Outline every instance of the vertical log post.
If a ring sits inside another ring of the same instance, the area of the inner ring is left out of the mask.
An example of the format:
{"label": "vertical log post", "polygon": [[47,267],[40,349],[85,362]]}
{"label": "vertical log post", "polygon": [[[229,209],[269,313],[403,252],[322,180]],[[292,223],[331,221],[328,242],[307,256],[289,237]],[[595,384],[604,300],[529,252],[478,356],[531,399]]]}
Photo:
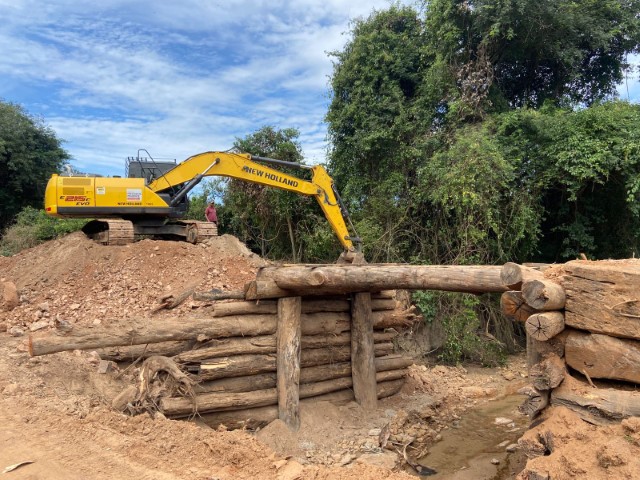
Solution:
{"label": "vertical log post", "polygon": [[373,323],[370,293],[357,293],[352,295],[351,320],[351,354],[353,389],[356,401],[365,409],[372,410],[377,407],[376,376],[373,330]]}
{"label": "vertical log post", "polygon": [[277,376],[278,410],[279,417],[292,431],[296,431],[300,428],[299,391],[301,347],[301,297],[286,297],[278,299],[277,340]]}

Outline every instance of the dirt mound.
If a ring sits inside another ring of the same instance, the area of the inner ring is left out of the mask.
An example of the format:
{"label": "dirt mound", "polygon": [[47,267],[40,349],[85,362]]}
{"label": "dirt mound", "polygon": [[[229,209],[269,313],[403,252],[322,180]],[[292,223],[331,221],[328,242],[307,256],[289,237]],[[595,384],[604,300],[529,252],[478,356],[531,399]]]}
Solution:
{"label": "dirt mound", "polygon": [[[9,326],[29,327],[37,321],[37,327],[46,327],[57,315],[70,322],[98,323],[108,317],[145,317],[150,315],[162,296],[178,293],[191,286],[203,291],[214,289],[236,290],[255,277],[255,270],[265,262],[252,253],[235,237],[228,235],[213,238],[202,244],[194,245],[185,242],[145,240],[125,246],[104,246],[87,239],[80,231],[21,252],[13,257],[0,258],[0,280],[11,281],[17,286],[20,296],[20,305],[10,312],[1,312]],[[170,313],[173,317],[190,311],[196,305],[188,301]]]}

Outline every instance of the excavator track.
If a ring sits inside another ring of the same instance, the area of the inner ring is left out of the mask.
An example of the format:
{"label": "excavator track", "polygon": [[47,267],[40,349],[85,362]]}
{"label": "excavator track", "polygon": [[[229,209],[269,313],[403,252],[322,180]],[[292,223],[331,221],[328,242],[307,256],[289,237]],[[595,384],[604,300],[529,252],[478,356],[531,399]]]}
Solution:
{"label": "excavator track", "polygon": [[124,245],[133,243],[135,239],[134,230],[134,226],[132,221],[112,219],[97,219],[89,222],[82,228],[83,232],[90,238],[104,245]]}
{"label": "excavator track", "polygon": [[199,243],[203,242],[209,238],[218,236],[218,231],[216,223],[198,221],[182,220],[178,223],[185,225],[187,229],[186,240],[191,243]]}

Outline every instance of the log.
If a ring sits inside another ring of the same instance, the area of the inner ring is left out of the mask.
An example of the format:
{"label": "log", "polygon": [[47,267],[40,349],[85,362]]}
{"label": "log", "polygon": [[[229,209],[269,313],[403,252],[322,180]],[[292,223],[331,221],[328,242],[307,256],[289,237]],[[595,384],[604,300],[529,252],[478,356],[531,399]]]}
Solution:
{"label": "log", "polygon": [[195,340],[188,340],[184,341],[174,341],[149,344],[126,346],[121,346],[98,349],[96,351],[102,360],[131,362],[140,358],[145,359],[154,356],[161,356],[172,357],[186,351],[197,348],[198,342]]}
{"label": "log", "polygon": [[245,292],[248,299],[275,298],[297,294],[304,295],[321,295],[379,291],[383,289],[397,289],[420,290],[430,289],[473,293],[494,292],[502,292],[507,290],[500,281],[500,266],[431,266],[381,265],[365,265],[306,267],[264,267],[259,271],[257,280],[248,284]]}
{"label": "log", "polygon": [[619,380],[640,384],[640,341],[617,338],[599,334],[592,334],[574,330],[567,336],[565,352],[567,364],[572,368],[592,378],[599,378]]}
{"label": "log", "polygon": [[65,336],[37,337],[30,334],[29,341],[29,353],[33,356],[78,349],[83,350],[119,346],[123,346],[158,343],[166,341],[189,340],[204,336],[210,338],[236,336],[274,334],[276,325],[275,317],[270,315],[253,315],[247,316],[226,317],[219,319],[202,319],[187,321],[183,318],[165,318],[154,321],[148,319],[134,320],[134,325],[119,331],[112,328],[74,328]]}
{"label": "log", "polygon": [[[265,389],[265,390],[237,393],[208,393],[197,395],[194,399],[179,397],[165,397],[160,400],[160,411],[164,414],[171,417],[188,416],[196,413],[204,413],[214,411],[241,410],[239,409],[258,407],[276,404],[278,400],[278,394],[277,389]],[[347,377],[327,381],[300,385],[300,398],[307,398],[338,391],[352,387],[352,379]],[[406,370],[381,372],[376,375],[380,382],[396,380],[406,375]]]}
{"label": "log", "polygon": [[278,299],[277,348],[277,390],[279,417],[292,431],[298,431],[300,426],[299,395],[301,344],[301,297],[291,297]]}
{"label": "log", "polygon": [[357,293],[352,296],[351,309],[352,324],[351,329],[351,354],[353,389],[356,402],[366,410],[374,410],[377,405],[376,382],[376,371],[374,361],[375,356],[374,351],[373,322],[371,306],[371,293]]}
{"label": "log", "polygon": [[507,291],[502,294],[500,302],[502,312],[506,317],[524,324],[529,317],[538,311],[529,306],[525,301],[520,291]]}
{"label": "log", "polygon": [[567,375],[561,385],[551,392],[551,405],[563,405],[574,411],[584,420],[596,424],[617,421],[633,416],[640,416],[640,392],[615,389],[594,388],[587,384],[571,376]]}
{"label": "log", "polygon": [[211,301],[226,300],[233,299],[244,300],[245,296],[244,289],[239,291],[217,292],[212,291],[210,292],[194,292],[192,298],[196,301]]}
{"label": "log", "polygon": [[[272,388],[276,388],[276,374],[272,372],[248,376],[225,378],[201,383],[194,388],[197,393],[212,392],[242,392]],[[300,384],[313,383],[338,378],[351,376],[351,362],[340,362],[338,363],[302,368],[300,374]],[[413,360],[399,355],[390,355],[375,358],[375,367],[377,372],[403,369],[413,364]]]}
{"label": "log", "polygon": [[[199,380],[212,380],[222,378],[257,374],[276,370],[276,359],[274,354],[255,354],[251,355],[239,355],[218,358],[201,363],[198,375]],[[350,348],[346,347],[309,349],[301,351],[301,366],[306,367],[350,360]],[[384,356],[393,352],[393,344],[389,343],[375,344],[376,356]]]}
{"label": "log", "polygon": [[[199,349],[180,352],[174,356],[174,360],[183,363],[200,361],[213,358],[234,355],[261,353],[276,353],[276,335],[268,335],[270,336],[238,337],[209,341]],[[303,349],[309,349],[350,345],[352,335],[348,332],[336,335],[304,335],[301,340]],[[374,342],[379,343],[389,342],[397,336],[397,332],[374,332]]]}
{"label": "log", "polygon": [[[255,429],[263,427],[272,421],[278,418],[278,410],[276,405],[263,407],[210,413],[204,413],[198,417],[213,429],[223,425],[228,429]],[[326,394],[301,400],[302,414],[303,416],[306,406],[320,402],[328,401],[338,404],[344,404],[354,400],[353,391],[349,389]],[[393,381],[382,382],[377,385],[377,392],[379,400],[393,395],[399,392],[405,380],[391,380]]]}
{"label": "log", "polygon": [[554,312],[544,312],[531,315],[527,320],[525,324],[525,328],[528,334],[533,338],[539,341],[547,341],[557,335],[564,330],[565,326],[564,315],[562,312],[552,311]]}
{"label": "log", "polygon": [[564,288],[558,284],[546,279],[526,280],[522,285],[522,293],[526,303],[531,307],[538,310],[550,311],[563,309],[565,306],[566,297]]}
{"label": "log", "polygon": [[[215,304],[213,314],[214,317],[222,317],[232,315],[261,314],[277,314],[277,309],[276,302],[266,300],[258,303],[254,301],[250,301]],[[302,306],[302,313],[337,312],[350,312],[350,302],[346,299],[341,300],[331,299],[314,300],[312,299],[303,299]],[[392,299],[382,298],[372,300],[372,310],[376,311],[381,310],[393,310],[396,306],[396,301]]]}
{"label": "log", "polygon": [[[168,341],[193,340],[200,338],[218,338],[244,336],[271,335],[276,331],[276,319],[274,315],[247,315],[205,319],[166,318],[153,321],[148,319],[134,320],[134,325],[120,331],[109,328],[74,328],[65,336],[41,336],[29,335],[29,353],[34,356],[78,349],[82,350],[158,343]],[[302,335],[340,334],[350,329],[350,316],[346,313],[317,313],[302,315]],[[400,324],[402,320],[398,319],[396,324]]]}
{"label": "log", "polygon": [[512,290],[520,290],[524,282],[539,279],[543,279],[544,275],[538,270],[511,262],[508,262],[501,267],[500,277],[503,285]]}
{"label": "log", "polygon": [[529,377],[534,388],[538,391],[550,390],[557,387],[564,379],[566,372],[565,362],[558,356],[554,354],[550,354],[541,361],[532,367],[529,372]]}
{"label": "log", "polygon": [[636,260],[591,262],[585,261],[574,261],[566,263],[564,268],[566,275],[561,279],[567,294],[565,317],[566,324],[574,328],[621,338],[631,338],[640,339],[640,261]]}
{"label": "log", "polygon": [[528,385],[517,392],[523,394],[529,397],[517,408],[522,414],[527,415],[532,419],[548,406],[550,397],[550,391],[546,390],[540,391]]}

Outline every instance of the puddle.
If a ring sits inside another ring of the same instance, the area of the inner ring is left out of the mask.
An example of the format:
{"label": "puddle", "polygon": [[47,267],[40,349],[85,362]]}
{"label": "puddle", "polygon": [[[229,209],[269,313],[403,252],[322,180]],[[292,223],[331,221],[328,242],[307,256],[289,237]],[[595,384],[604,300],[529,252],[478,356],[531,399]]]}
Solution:
{"label": "puddle", "polygon": [[[518,439],[528,427],[529,419],[516,410],[524,399],[522,395],[510,395],[501,399],[492,401],[464,414],[456,424],[441,432],[443,439],[431,447],[428,455],[420,459],[419,463],[434,469],[439,473],[425,478],[437,480],[504,480],[512,478],[524,467],[524,456],[519,450],[514,453],[507,453],[503,442],[516,443]],[[513,420],[513,424],[505,425],[496,425],[495,421],[499,416]],[[496,458],[500,463],[495,465],[491,462]]]}

